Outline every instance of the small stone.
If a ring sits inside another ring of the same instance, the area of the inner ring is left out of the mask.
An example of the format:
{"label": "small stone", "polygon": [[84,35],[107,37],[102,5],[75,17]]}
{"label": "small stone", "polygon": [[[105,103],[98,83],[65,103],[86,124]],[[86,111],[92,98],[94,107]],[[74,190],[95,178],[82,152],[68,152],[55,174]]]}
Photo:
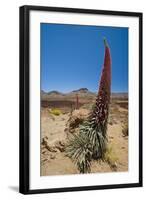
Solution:
{"label": "small stone", "polygon": [[44,159],[43,161],[42,159],[42,162],[46,162],[47,160],[48,159]]}
{"label": "small stone", "polygon": [[54,155],[50,154],[50,159],[55,159],[57,157]]}
{"label": "small stone", "polygon": [[65,127],[64,132],[68,132],[69,131],[67,127],[66,129]]}
{"label": "small stone", "polygon": [[65,151],[65,143],[62,141],[57,141],[55,144],[55,148],[59,150],[61,152]]}

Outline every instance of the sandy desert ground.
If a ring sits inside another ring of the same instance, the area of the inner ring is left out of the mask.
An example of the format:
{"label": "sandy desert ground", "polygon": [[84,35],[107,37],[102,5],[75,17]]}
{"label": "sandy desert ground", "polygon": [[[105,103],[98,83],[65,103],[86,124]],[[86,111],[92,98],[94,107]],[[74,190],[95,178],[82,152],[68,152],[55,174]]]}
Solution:
{"label": "sandy desert ground", "polygon": [[[71,112],[65,112],[57,116],[51,113],[49,107],[42,107],[41,110],[41,161],[40,166],[41,176],[55,175],[72,174],[78,174],[79,172],[73,162],[65,154],[65,144],[70,133],[69,126],[69,120],[71,116]],[[100,161],[92,161],[91,168],[91,173],[106,172],[128,171],[128,136],[123,134],[124,127],[128,120],[128,100],[122,99],[117,99],[112,101],[110,107],[110,112],[107,132],[108,138],[108,145],[110,149],[110,154],[113,165],[113,167],[111,163]],[[85,105],[80,108],[78,112],[84,112],[88,111]],[[74,130],[76,131],[79,129],[77,128]]]}

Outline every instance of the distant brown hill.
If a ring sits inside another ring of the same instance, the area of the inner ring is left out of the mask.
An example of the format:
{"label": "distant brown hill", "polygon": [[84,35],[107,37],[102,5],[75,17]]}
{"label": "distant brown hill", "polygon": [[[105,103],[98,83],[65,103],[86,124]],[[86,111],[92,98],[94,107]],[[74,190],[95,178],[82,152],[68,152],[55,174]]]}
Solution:
{"label": "distant brown hill", "polygon": [[[54,90],[54,91],[47,92],[41,91],[41,103],[42,107],[59,108],[63,109],[70,108],[75,108],[76,104],[77,96],[78,94],[79,106],[79,107],[84,105],[85,104],[92,104],[95,102],[96,96],[97,94],[88,90],[87,88],[80,88],[80,89],[72,91],[68,93],[62,93],[58,91]],[[128,93],[112,93],[112,102],[116,100],[116,101],[120,101],[119,103],[121,104],[121,100],[127,101],[128,99]]]}
{"label": "distant brown hill", "polygon": [[[60,99],[65,100],[72,100],[77,97],[76,96],[78,93],[79,98],[83,98],[94,99],[96,97],[97,93],[89,91],[87,88],[79,88],[81,89],[71,91],[71,92],[66,93],[62,93],[58,91],[54,90],[54,91],[47,92],[41,91],[41,99],[44,100],[54,100],[52,99],[57,100],[55,99],[62,100]],[[112,93],[111,96],[113,98],[128,99],[128,93]]]}
{"label": "distant brown hill", "polygon": [[43,92],[41,92],[41,100],[44,101],[57,101],[55,100],[60,101],[73,101],[73,103],[76,99],[76,97],[77,93],[80,101],[80,102],[82,101],[83,103],[89,101],[93,100],[96,96],[96,94],[92,92],[91,92],[86,88],[80,88],[82,89],[72,91],[68,93],[63,93],[56,91],[51,91],[47,93],[46,94],[43,90]]}

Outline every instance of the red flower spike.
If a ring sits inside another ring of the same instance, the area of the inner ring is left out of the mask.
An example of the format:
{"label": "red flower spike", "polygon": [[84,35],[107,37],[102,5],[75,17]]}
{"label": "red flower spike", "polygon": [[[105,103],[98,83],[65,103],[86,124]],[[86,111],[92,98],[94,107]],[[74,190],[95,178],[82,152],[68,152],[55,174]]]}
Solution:
{"label": "red flower spike", "polygon": [[104,63],[100,80],[100,82],[98,94],[96,100],[96,105],[92,116],[95,121],[95,123],[99,123],[105,121],[107,121],[108,115],[109,105],[110,101],[111,87],[111,61],[110,50],[107,43],[105,39],[104,38],[105,50]]}
{"label": "red flower spike", "polygon": [[107,139],[106,134],[108,117],[109,109],[110,98],[111,88],[111,61],[110,50],[107,44],[106,40],[104,40],[105,48],[104,64],[103,67],[101,75],[98,94],[97,95],[95,107],[89,118],[89,120],[84,123],[80,129],[78,136],[74,135],[69,144],[67,147],[67,154],[76,164],[81,174],[82,173],[88,173],[91,171],[90,167],[92,158],[93,159],[104,159],[104,155],[106,151],[107,147]]}

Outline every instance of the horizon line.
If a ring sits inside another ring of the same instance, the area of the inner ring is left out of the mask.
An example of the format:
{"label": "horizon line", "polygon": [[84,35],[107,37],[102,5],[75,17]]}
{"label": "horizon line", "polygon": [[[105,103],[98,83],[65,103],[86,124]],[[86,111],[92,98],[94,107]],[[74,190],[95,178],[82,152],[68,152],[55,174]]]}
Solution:
{"label": "horizon line", "polygon": [[[83,88],[80,88],[78,89],[73,90],[69,91],[65,91],[67,92],[57,90],[53,89],[55,90],[51,90],[45,91],[47,90],[42,89],[40,90],[46,93],[48,93],[54,91],[59,92],[64,94],[69,93],[75,91],[77,91]],[[128,91],[111,91],[111,93],[128,93]],[[94,91],[90,90],[87,88],[89,92],[96,93],[99,91]]]}

